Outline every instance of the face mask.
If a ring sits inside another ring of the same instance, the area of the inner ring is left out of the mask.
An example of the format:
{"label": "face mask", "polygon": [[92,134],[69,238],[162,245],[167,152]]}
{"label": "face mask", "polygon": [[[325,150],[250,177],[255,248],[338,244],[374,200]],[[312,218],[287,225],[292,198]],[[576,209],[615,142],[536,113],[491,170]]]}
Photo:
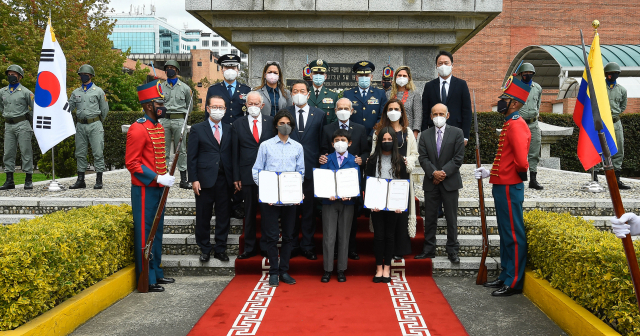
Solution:
{"label": "face mask", "polygon": [[522,80],[524,83],[528,83],[532,80],[533,76],[532,74],[522,74],[521,76]]}
{"label": "face mask", "polygon": [[360,88],[365,89],[369,87],[371,83],[371,78],[369,77],[362,76],[358,78],[358,84]]}
{"label": "face mask", "polygon": [[307,95],[301,94],[295,94],[292,99],[294,104],[298,106],[304,106],[307,102]]}
{"label": "face mask", "polygon": [[9,75],[8,77],[8,81],[10,84],[14,84],[18,83],[18,77],[13,75]]}
{"label": "face mask", "polygon": [[226,80],[233,81],[237,78],[238,72],[234,69],[228,69],[224,71],[223,75]]}
{"label": "face mask", "polygon": [[313,83],[317,86],[322,86],[325,80],[325,76],[322,74],[317,74],[313,75]]}
{"label": "face mask", "polygon": [[499,100],[497,106],[497,112],[501,113],[505,113],[508,110],[509,102],[508,102],[505,100]]}
{"label": "face mask", "polygon": [[247,110],[250,116],[254,117],[254,118],[260,115],[261,111],[260,107],[256,106],[249,106]]}
{"label": "face mask", "polygon": [[213,120],[217,121],[221,120],[224,116],[225,112],[225,110],[216,109],[214,110],[210,110],[210,115]]}
{"label": "face mask", "polygon": [[267,82],[270,84],[274,84],[278,82],[279,78],[279,76],[278,74],[268,73],[265,77]]}
{"label": "face mask", "polygon": [[351,112],[352,111],[346,110],[338,110],[337,112],[336,110],[336,115],[340,121],[346,121],[350,118]]}
{"label": "face mask", "polygon": [[443,77],[447,77],[451,74],[452,68],[452,66],[450,65],[442,65],[439,67],[437,67],[437,71],[440,76]]}
{"label": "face mask", "polygon": [[612,83],[616,81],[619,76],[619,73],[611,73],[611,74],[606,76],[606,80]]}
{"label": "face mask", "polygon": [[168,69],[166,72],[168,78],[172,78],[176,76],[177,74],[175,70],[173,69]]}
{"label": "face mask", "polygon": [[343,153],[347,151],[348,147],[348,143],[344,141],[339,141],[335,143],[333,145],[337,153]]}
{"label": "face mask", "polygon": [[286,136],[290,134],[292,132],[292,128],[290,125],[287,124],[276,126],[279,133]]}
{"label": "face mask", "polygon": [[156,110],[156,114],[158,119],[166,118],[167,107],[157,107]]}
{"label": "face mask", "polygon": [[399,111],[388,111],[387,114],[387,116],[391,122],[394,122],[399,120],[401,116],[401,112]]}
{"label": "face mask", "polygon": [[393,142],[382,142],[382,146],[381,147],[382,151],[387,152],[391,152],[393,148]]}
{"label": "face mask", "polygon": [[436,116],[438,117],[434,117],[433,120],[434,125],[439,128],[443,127],[446,123],[446,118],[441,116]]}
{"label": "face mask", "polygon": [[397,77],[396,80],[396,84],[401,87],[402,87],[408,84],[409,79],[406,77]]}
{"label": "face mask", "polygon": [[90,76],[87,74],[80,74],[80,79],[83,84],[87,84],[90,80]]}
{"label": "face mask", "polygon": [[384,90],[387,91],[391,88],[391,84],[393,84],[389,81],[382,81],[382,85]]}

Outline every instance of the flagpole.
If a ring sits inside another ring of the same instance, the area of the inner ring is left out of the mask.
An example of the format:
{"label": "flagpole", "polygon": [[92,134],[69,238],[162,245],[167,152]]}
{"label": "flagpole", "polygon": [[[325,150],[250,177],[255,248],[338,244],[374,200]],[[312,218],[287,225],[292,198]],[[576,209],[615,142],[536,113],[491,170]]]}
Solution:
{"label": "flagpole", "polygon": [[54,150],[55,146],[54,145],[51,149],[52,155],[52,180],[49,184],[48,189],[50,191],[61,191],[63,190],[63,186],[58,183],[55,179],[55,159]]}

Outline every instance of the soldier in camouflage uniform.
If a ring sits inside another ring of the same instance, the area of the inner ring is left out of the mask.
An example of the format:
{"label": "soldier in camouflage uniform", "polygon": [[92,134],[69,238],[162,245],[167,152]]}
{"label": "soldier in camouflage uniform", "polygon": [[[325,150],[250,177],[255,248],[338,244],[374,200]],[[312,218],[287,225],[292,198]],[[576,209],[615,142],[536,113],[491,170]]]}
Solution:
{"label": "soldier in camouflage uniform", "polygon": [[85,178],[85,174],[88,164],[87,158],[88,146],[91,145],[96,173],[96,182],[93,189],[102,189],[103,185],[102,176],[105,169],[105,165],[103,153],[104,145],[104,131],[102,122],[106,119],[109,108],[104,91],[92,82],[95,72],[92,66],[85,64],[80,67],[77,73],[83,85],[73,91],[69,100],[69,111],[76,110],[77,121],[75,139],[76,148],[75,153],[77,164],[77,172],[78,176],[77,181],[68,189],[73,189],[86,188]]}
{"label": "soldier in camouflage uniform", "polygon": [[[192,91],[190,87],[178,78],[180,67],[177,61],[170,60],[165,63],[164,70],[166,71],[168,79],[161,84],[162,92],[164,95],[164,105],[167,110],[166,118],[159,119],[164,128],[165,134],[167,162],[171,161],[169,157],[172,143],[174,147],[177,147],[186,113],[191,109],[190,105]],[[187,132],[185,132],[183,140],[181,144],[180,153],[177,164],[177,168],[180,172],[181,179],[180,184],[180,188],[187,189],[191,189],[191,183],[188,183],[186,169],[187,171],[186,136]]]}
{"label": "soldier in camouflage uniform", "polygon": [[519,111],[519,113],[529,127],[531,134],[531,141],[528,156],[530,178],[529,187],[538,190],[544,189],[537,181],[537,168],[541,153],[541,133],[538,123],[539,111],[541,103],[541,97],[542,89],[540,85],[532,80],[535,73],[535,67],[530,63],[523,63],[518,70],[523,82],[531,87],[531,91],[525,104]]}
{"label": "soldier in camouflage uniform", "polygon": [[627,190],[632,188],[620,181],[621,168],[624,156],[624,140],[623,127],[619,116],[625,111],[627,104],[627,90],[621,85],[616,82],[621,70],[620,66],[614,62],[609,62],[604,68],[606,82],[611,112],[613,119],[616,139],[617,153],[612,156],[612,160],[616,176],[618,183],[619,189]]}
{"label": "soldier in camouflage uniform", "polygon": [[9,84],[7,87],[0,89],[0,110],[5,120],[4,149],[4,170],[6,174],[6,181],[0,188],[0,190],[15,189],[13,173],[15,172],[15,162],[17,147],[20,146],[22,164],[21,165],[22,171],[26,173],[24,189],[33,189],[32,179],[33,167],[33,157],[31,139],[32,139],[33,131],[29,121],[32,117],[32,113],[34,106],[34,96],[32,92],[19,83],[24,76],[24,71],[19,65],[10,65],[5,72],[7,76]]}

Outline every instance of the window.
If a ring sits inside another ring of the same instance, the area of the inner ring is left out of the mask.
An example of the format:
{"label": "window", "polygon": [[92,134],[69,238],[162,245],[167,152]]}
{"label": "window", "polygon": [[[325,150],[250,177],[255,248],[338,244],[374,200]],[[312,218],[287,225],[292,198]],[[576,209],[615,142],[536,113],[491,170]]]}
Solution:
{"label": "window", "polygon": [[221,41],[221,46],[223,47],[227,47],[228,46],[228,42],[226,41]]}
{"label": "window", "polygon": [[200,41],[199,38],[186,38],[182,37],[182,40],[186,42],[198,42]]}
{"label": "window", "polygon": [[209,45],[209,41],[207,40],[203,40],[202,43],[202,47],[208,47]]}
{"label": "window", "polygon": [[199,102],[201,105],[203,101],[200,97]]}
{"label": "window", "polygon": [[238,55],[238,50],[236,49],[232,49],[231,52],[231,54]]}
{"label": "window", "polygon": [[247,58],[247,54],[241,52],[240,55],[242,59],[246,59]]}
{"label": "window", "polygon": [[197,66],[202,66],[202,62],[197,62]]}
{"label": "window", "polygon": [[197,87],[202,87],[203,86],[201,82],[198,82],[197,85]]}
{"label": "window", "polygon": [[107,37],[113,42],[113,47],[117,49],[126,50],[131,48],[131,53],[155,53],[161,51],[156,51],[155,33],[151,32],[114,32]]}
{"label": "window", "polygon": [[163,47],[170,47],[171,42],[169,41],[163,41]]}
{"label": "window", "polygon": [[211,43],[212,47],[218,47],[219,45],[219,41],[212,41],[211,40],[212,44]]}

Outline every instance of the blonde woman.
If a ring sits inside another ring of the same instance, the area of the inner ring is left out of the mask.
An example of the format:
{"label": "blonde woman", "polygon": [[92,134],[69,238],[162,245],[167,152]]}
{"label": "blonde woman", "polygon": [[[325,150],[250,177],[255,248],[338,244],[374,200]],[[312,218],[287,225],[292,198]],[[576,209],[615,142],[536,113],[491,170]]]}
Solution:
{"label": "blonde woman", "polygon": [[406,112],[409,127],[417,138],[422,126],[422,97],[416,90],[411,74],[411,69],[407,66],[400,66],[394,74],[391,89],[387,93],[387,98],[391,99],[395,98],[401,101]]}

